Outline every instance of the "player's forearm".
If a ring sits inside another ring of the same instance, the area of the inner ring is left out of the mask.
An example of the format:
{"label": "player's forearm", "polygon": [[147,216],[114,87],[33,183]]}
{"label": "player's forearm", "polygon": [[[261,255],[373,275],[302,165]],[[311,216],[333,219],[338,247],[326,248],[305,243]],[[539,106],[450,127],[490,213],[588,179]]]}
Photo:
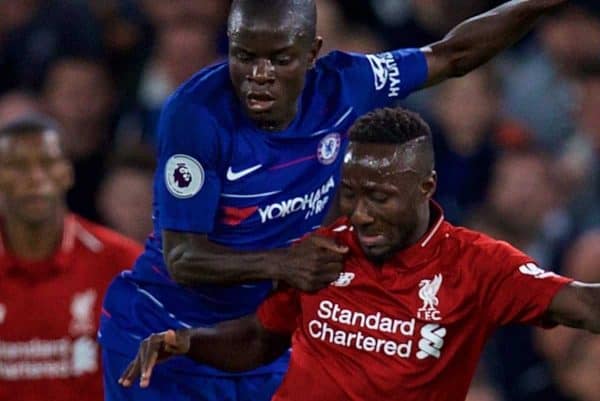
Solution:
{"label": "player's forearm", "polygon": [[589,284],[576,281],[564,287],[555,295],[549,308],[546,317],[548,322],[554,324],[559,324],[574,328],[584,329],[594,333],[600,334],[600,284]]}
{"label": "player's forearm", "polygon": [[466,20],[454,28],[440,41],[425,48],[425,53],[435,55],[428,61],[433,61],[433,65],[430,65],[430,75],[428,84],[433,84],[446,78],[462,76],[486,62],[499,52],[513,44],[525,35],[533,26],[539,17],[565,3],[567,0],[514,0],[501,5],[487,12]]}
{"label": "player's forearm", "polygon": [[276,250],[265,252],[248,252],[238,251],[212,243],[206,239],[190,238],[180,238],[178,234],[169,233],[165,238],[165,259],[170,275],[178,284],[186,286],[195,286],[207,284],[232,285],[261,280],[278,280],[279,260],[283,259],[284,250]]}
{"label": "player's forearm", "polygon": [[233,372],[250,370],[271,362],[284,353],[290,347],[290,337],[269,332],[264,329],[254,314],[243,318],[222,323],[212,328],[206,328],[192,329],[190,345],[190,349],[186,356],[200,363],[209,365],[221,370]]}
{"label": "player's forearm", "polygon": [[582,303],[587,306],[585,312],[585,317],[582,321],[581,328],[585,329],[596,334],[600,334],[600,284],[588,284],[578,289],[579,295],[582,299]]}

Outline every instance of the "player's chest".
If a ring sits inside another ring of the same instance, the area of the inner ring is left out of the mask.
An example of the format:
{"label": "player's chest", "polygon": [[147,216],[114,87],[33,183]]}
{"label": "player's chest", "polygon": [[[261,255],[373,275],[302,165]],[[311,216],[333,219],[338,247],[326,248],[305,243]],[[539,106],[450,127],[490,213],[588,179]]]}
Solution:
{"label": "player's chest", "polygon": [[325,178],[337,171],[347,142],[342,132],[332,130],[328,130],[323,134],[313,137],[289,138],[279,138],[263,135],[258,137],[252,133],[241,133],[233,138],[230,147],[230,153],[221,165],[220,172],[223,192],[242,195],[258,191],[271,192],[286,190],[296,186],[304,187],[314,185],[317,180]]}
{"label": "player's chest", "polygon": [[311,137],[277,139],[261,137],[257,140],[240,134],[231,145],[232,153],[221,169],[220,222],[229,227],[259,227],[293,221],[299,224],[308,224],[302,231],[310,230],[314,220],[320,220],[320,216],[324,215],[334,198],[340,175],[341,163],[347,140],[342,133],[332,129]]}
{"label": "player's chest", "polygon": [[472,324],[472,316],[477,314],[477,302],[474,295],[461,281],[458,274],[432,269],[409,273],[388,271],[382,272],[348,269],[333,285],[317,294],[303,297],[303,329],[310,341],[335,351],[344,353],[351,357],[364,357],[385,365],[397,367],[399,372],[429,367],[449,358],[450,350],[465,344],[465,333],[476,328]]}
{"label": "player's chest", "polygon": [[0,338],[7,340],[13,340],[37,338],[55,339],[84,336],[94,337],[99,316],[103,288],[106,283],[98,283],[83,277],[68,277],[68,275],[60,275],[47,281],[13,280],[5,280],[0,286]]}

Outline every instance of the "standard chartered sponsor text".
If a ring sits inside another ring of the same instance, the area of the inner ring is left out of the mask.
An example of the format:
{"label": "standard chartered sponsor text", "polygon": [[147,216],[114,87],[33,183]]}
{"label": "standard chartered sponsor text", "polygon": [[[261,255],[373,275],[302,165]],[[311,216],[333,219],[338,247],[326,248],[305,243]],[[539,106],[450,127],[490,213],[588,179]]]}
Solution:
{"label": "standard chartered sponsor text", "polygon": [[64,338],[49,340],[34,339],[27,341],[18,341],[12,342],[0,341],[0,379],[9,380],[40,379],[46,379],[76,377],[84,374],[96,372],[98,368],[98,346],[92,337],[83,336],[75,339]]}
{"label": "standard chartered sponsor text", "polygon": [[[378,338],[364,333],[361,329],[368,329],[387,334],[398,334],[409,338],[414,336],[416,322],[414,318],[408,321],[396,319],[384,315],[380,312],[369,314],[358,312],[343,308],[338,304],[328,300],[321,300],[317,313],[318,319],[311,320],[308,324],[309,335],[314,338],[337,345],[369,352],[383,353],[389,356],[398,356],[402,358],[410,357],[412,349],[413,341],[400,342],[387,338]],[[347,329],[333,328],[329,322],[334,322],[350,327]]]}

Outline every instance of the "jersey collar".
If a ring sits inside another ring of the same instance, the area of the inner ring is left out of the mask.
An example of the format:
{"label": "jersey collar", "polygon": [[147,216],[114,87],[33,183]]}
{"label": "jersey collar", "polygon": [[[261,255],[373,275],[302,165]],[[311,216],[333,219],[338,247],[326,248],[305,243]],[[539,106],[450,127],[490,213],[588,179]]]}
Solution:
{"label": "jersey collar", "polygon": [[384,265],[393,265],[393,267],[399,267],[408,269],[412,269],[429,262],[432,259],[437,256],[440,243],[443,239],[447,237],[449,228],[448,224],[445,220],[442,208],[434,201],[430,201],[430,224],[426,233],[416,243],[409,247],[399,251]]}
{"label": "jersey collar", "polygon": [[24,276],[33,279],[42,278],[62,272],[66,270],[69,264],[69,258],[75,245],[77,225],[76,217],[72,214],[68,214],[64,219],[63,233],[60,246],[52,256],[46,260],[34,262],[19,258],[8,250],[2,234],[0,230],[0,275],[4,274]]}

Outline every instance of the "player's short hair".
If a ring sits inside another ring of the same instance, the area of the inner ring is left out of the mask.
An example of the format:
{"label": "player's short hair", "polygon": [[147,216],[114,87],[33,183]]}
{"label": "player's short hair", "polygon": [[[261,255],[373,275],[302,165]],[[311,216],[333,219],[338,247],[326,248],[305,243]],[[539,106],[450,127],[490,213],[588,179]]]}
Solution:
{"label": "player's short hair", "polygon": [[4,137],[9,136],[14,137],[38,133],[42,133],[48,131],[52,131],[59,134],[61,130],[57,122],[47,116],[40,114],[29,114],[31,115],[24,116],[14,120],[4,125],[0,126],[0,137]]}
{"label": "player's short hair", "polygon": [[294,16],[297,27],[307,34],[307,38],[312,42],[316,36],[317,15],[316,0],[233,0],[231,7],[230,16],[228,23],[228,30],[231,30],[232,16],[237,12],[242,12],[247,13],[252,16],[275,16],[292,15]]}
{"label": "player's short hair", "polygon": [[431,139],[431,130],[428,124],[416,113],[409,110],[398,107],[396,108],[383,108],[374,110],[359,118],[355,122],[349,130],[349,137],[351,141],[362,143],[383,143],[396,144],[400,145],[415,139],[423,137]]}
{"label": "player's short hair", "polygon": [[430,174],[434,168],[434,155],[432,135],[430,126],[425,122],[419,114],[403,108],[397,107],[395,108],[383,108],[374,110],[359,118],[355,122],[349,130],[349,137],[350,141],[360,143],[377,143],[395,145],[402,145],[416,139],[423,138],[414,149],[418,154],[417,166],[414,166],[425,175]]}

